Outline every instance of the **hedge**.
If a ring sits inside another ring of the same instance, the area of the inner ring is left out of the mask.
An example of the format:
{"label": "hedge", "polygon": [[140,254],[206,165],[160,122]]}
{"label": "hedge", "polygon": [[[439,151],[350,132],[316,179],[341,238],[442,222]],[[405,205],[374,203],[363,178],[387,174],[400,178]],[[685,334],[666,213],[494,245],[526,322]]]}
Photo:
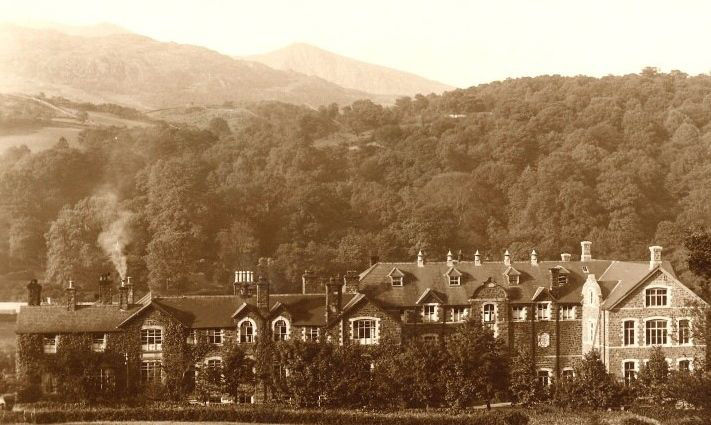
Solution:
{"label": "hedge", "polygon": [[361,411],[311,410],[293,410],[262,407],[251,408],[190,406],[190,407],[156,408],[143,407],[137,408],[120,408],[74,409],[70,410],[52,409],[31,411],[3,412],[0,416],[0,423],[16,423],[20,422],[33,423],[87,422],[98,421],[165,421],[228,422],[333,425],[518,425],[528,425],[529,419],[525,413],[515,410],[484,412],[472,414],[456,414],[411,412],[379,413]]}

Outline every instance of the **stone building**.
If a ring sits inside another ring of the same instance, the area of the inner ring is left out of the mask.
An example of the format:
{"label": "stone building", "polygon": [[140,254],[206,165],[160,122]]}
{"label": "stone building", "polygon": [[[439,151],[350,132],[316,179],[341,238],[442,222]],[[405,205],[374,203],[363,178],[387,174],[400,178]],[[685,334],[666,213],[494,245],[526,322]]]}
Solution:
{"label": "stone building", "polygon": [[[661,260],[661,247],[650,247],[650,261],[629,262],[592,259],[590,242],[581,242],[581,256],[574,262],[571,254],[561,254],[561,261],[539,261],[535,250],[526,261],[515,261],[507,251],[500,262],[483,261],[477,251],[472,261],[462,261],[449,254],[443,262],[428,261],[421,252],[415,262],[375,262],[362,273],[349,272],[341,279],[322,280],[307,270],[302,277],[300,293],[271,294],[268,280],[249,271],[236,271],[233,295],[153,297],[149,294],[135,302],[130,281],[118,286],[118,298],[112,295],[111,281],[105,276],[99,281],[99,301],[91,303],[77,303],[74,285],[70,283],[64,305],[43,305],[40,285],[33,281],[28,285],[29,303],[19,311],[17,327],[18,339],[17,369],[19,380],[41,380],[44,392],[50,395],[56,387],[56,378],[41,367],[67,342],[79,338],[94,351],[114,352],[125,358],[126,375],[121,385],[172,384],[192,379],[203,367],[222,367],[227,348],[236,344],[254,356],[256,341],[303,340],[327,340],[335,343],[371,345],[387,341],[400,344],[416,338],[437,344],[470,315],[475,315],[510,347],[527,347],[535,355],[540,381],[545,384],[573,372],[573,363],[589,350],[598,350],[609,371],[621,378],[632,379],[647,358],[652,346],[661,346],[673,368],[693,368],[694,360],[705,356],[705,341],[695,335],[695,304],[706,304],[676,277],[670,264]],[[246,389],[236,402],[261,402],[267,394],[258,386]],[[109,365],[97,371],[99,381],[121,375]],[[187,355],[199,341],[208,345],[198,359]],[[33,355],[28,345],[18,341],[32,337],[39,341]],[[178,365],[184,370],[181,376],[174,376]]]}

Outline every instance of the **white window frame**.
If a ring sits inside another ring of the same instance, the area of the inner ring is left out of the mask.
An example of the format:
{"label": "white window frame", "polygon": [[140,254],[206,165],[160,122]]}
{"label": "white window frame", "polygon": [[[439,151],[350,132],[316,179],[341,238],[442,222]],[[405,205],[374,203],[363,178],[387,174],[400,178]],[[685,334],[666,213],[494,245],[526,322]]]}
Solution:
{"label": "white window frame", "polygon": [[515,274],[511,274],[507,276],[507,283],[510,285],[518,285],[519,283],[519,278],[520,276]]}
{"label": "white window frame", "polygon": [[452,307],[451,310],[451,322],[456,323],[460,323],[466,321],[466,319],[469,315],[469,308],[465,307]]}
{"label": "white window frame", "polygon": [[[666,317],[654,316],[656,317],[648,317],[643,319],[644,339],[644,346],[649,347],[656,346],[660,346],[664,347],[671,346],[672,332],[672,322],[670,318]],[[647,333],[647,323],[651,321],[666,321],[666,342],[663,344],[650,344],[648,340]]]}
{"label": "white window frame", "polygon": [[210,362],[219,362],[220,368],[224,368],[224,362],[221,356],[212,356],[204,359],[203,364],[205,368],[210,368]]}
{"label": "white window frame", "polygon": [[[625,318],[620,321],[621,325],[621,346],[626,347],[639,347],[640,336],[639,333],[639,320],[636,318]],[[633,321],[633,340],[631,344],[625,344],[625,323]]]}
{"label": "white window frame", "polygon": [[[488,302],[483,304],[482,305],[481,310],[482,324],[495,324],[497,321],[497,305],[494,303]],[[487,312],[487,306],[491,306],[491,308],[489,320],[486,320]]]}
{"label": "white window frame", "polygon": [[572,378],[576,377],[575,376],[575,371],[573,367],[565,367],[561,369],[561,380],[565,379],[564,378],[564,372],[568,372],[568,371],[572,372]]}
{"label": "white window frame", "polygon": [[452,286],[461,286],[461,277],[459,276],[450,275],[448,276],[449,280],[449,285]]}
{"label": "white window frame", "polygon": [[428,333],[426,334],[422,334],[420,337],[421,341],[425,343],[435,343],[439,342],[439,334],[433,333]]}
{"label": "white window frame", "polygon": [[[682,346],[692,346],[694,345],[692,328],[693,330],[693,323],[692,318],[688,317],[681,317],[677,319],[676,327],[677,333],[677,345]],[[680,322],[683,321],[688,321],[688,343],[681,343],[681,329]]]}
{"label": "white window frame", "polygon": [[[512,308],[511,313],[512,321],[517,322],[519,322],[526,321],[527,317],[527,307],[525,306],[517,305],[513,305]],[[515,313],[513,312],[515,311],[520,311],[520,317],[517,318]]]}
{"label": "white window frame", "polygon": [[681,357],[676,359],[676,369],[677,371],[681,371],[680,367],[680,363],[683,361],[688,361],[689,363],[689,367],[688,371],[690,372],[693,371],[694,367],[694,359],[690,357]]}
{"label": "white window frame", "polygon": [[390,276],[391,281],[391,285],[394,287],[402,287],[404,282],[404,280],[403,276]]}
{"label": "white window frame", "polygon": [[[253,319],[249,318],[244,318],[238,322],[237,327],[237,339],[238,343],[243,344],[249,344],[254,343],[257,336],[257,328],[256,323]],[[251,325],[252,331],[252,335],[242,335],[242,326],[246,321]],[[245,337],[249,337],[249,341],[243,341],[243,339],[248,339]]]}
{"label": "white window frame", "polygon": [[633,369],[635,373],[634,379],[636,380],[638,376],[640,369],[640,361],[637,359],[623,359],[621,362],[621,374],[625,385],[629,385],[633,382],[630,382],[627,381],[625,365],[628,363],[633,363],[634,365],[634,369]]}
{"label": "white window frame", "polygon": [[218,346],[222,346],[224,343],[224,338],[225,334],[224,329],[220,328],[208,328],[207,331],[207,340],[209,344]]}
{"label": "white window frame", "polygon": [[59,340],[59,335],[55,334],[47,334],[43,336],[43,352],[47,354],[54,354],[57,352],[57,348]]}
{"label": "white window frame", "polygon": [[[304,326],[302,331],[303,335],[303,340],[306,341],[318,342],[320,339],[320,328],[317,326]],[[311,332],[315,330],[315,339],[313,333],[314,332]]]}
{"label": "white window frame", "polygon": [[[96,333],[92,333],[92,351],[97,352],[101,352],[105,351],[107,342],[107,333],[103,333],[97,332]],[[101,342],[97,344],[98,338],[95,337],[100,334],[101,336],[102,334]]]}
{"label": "white window frame", "polygon": [[[536,305],[536,320],[541,321],[547,321],[551,320],[551,302],[537,302]],[[545,305],[545,315],[542,319],[539,315],[539,306],[542,306],[540,305]]]}
{"label": "white window frame", "polygon": [[[572,305],[559,305],[559,307],[558,316],[559,320],[566,320],[564,321],[572,320],[576,320],[577,315],[576,317],[577,311],[576,306]],[[563,314],[564,309],[569,314],[563,315]],[[572,317],[564,317],[567,316],[571,316],[572,314]]]}
{"label": "white window frame", "polygon": [[191,329],[188,331],[188,335],[186,338],[186,343],[189,345],[193,345],[197,344],[198,340],[198,331],[195,329]]}
{"label": "white window frame", "polygon": [[[349,319],[349,332],[351,337],[350,339],[355,342],[361,345],[376,345],[379,343],[380,333],[380,319],[376,317],[368,316],[360,316]],[[370,338],[358,338],[357,329],[354,328],[358,321],[373,321],[373,329]]]}
{"label": "white window frame", "polygon": [[[439,321],[439,304],[435,303],[431,303],[427,304],[422,305],[421,313],[423,322],[428,323],[434,323]],[[427,310],[430,308],[433,308],[433,314],[427,314]]]}
{"label": "white window frame", "polygon": [[[272,320],[271,324],[272,334],[272,341],[286,341],[290,339],[291,333],[291,326],[290,322],[285,316],[279,316]],[[281,337],[277,339],[276,326],[278,321],[283,321],[285,326],[285,333],[281,339]]]}
{"label": "white window frame", "polygon": [[[164,373],[163,371],[162,360],[158,359],[144,359],[141,363],[140,375],[141,383],[145,385],[145,384],[149,383],[158,384],[163,382]],[[155,370],[156,364],[158,369],[158,379],[156,383],[155,379]],[[149,363],[153,367],[148,367]],[[148,373],[149,369],[152,373]],[[147,367],[143,368],[145,364]],[[144,374],[144,370],[147,372]]]}
{"label": "white window frame", "polygon": [[[164,337],[164,329],[162,326],[152,325],[145,325],[141,327],[141,350],[144,352],[158,352],[162,351],[162,344]],[[153,335],[147,335],[146,341],[147,340],[153,339],[154,343],[143,343],[143,331],[153,332]],[[160,331],[160,343],[155,342],[157,338],[156,331]]]}
{"label": "white window frame", "polygon": [[541,378],[539,375],[540,372],[546,372],[547,374],[547,382],[546,387],[550,387],[552,383],[553,374],[553,370],[550,368],[538,368],[536,372],[536,378],[538,383],[540,384],[540,380]]}
{"label": "white window frame", "polygon": [[[654,283],[645,287],[643,292],[644,298],[644,308],[667,308],[671,307],[672,303],[672,290],[671,286],[667,285],[663,285],[658,283]],[[647,292],[650,290],[655,290],[658,289],[662,289],[666,290],[666,305],[647,305]]]}

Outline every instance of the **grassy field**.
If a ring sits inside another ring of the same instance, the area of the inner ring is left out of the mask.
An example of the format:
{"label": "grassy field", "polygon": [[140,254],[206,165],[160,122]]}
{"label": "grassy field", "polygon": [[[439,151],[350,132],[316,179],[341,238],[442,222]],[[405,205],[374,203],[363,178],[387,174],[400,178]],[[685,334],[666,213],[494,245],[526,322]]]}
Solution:
{"label": "grassy field", "polygon": [[51,147],[63,136],[72,145],[76,144],[78,134],[83,130],[81,128],[66,126],[53,126],[51,127],[40,127],[24,128],[8,130],[0,129],[0,154],[10,147],[25,145],[33,151],[37,151],[47,149]]}

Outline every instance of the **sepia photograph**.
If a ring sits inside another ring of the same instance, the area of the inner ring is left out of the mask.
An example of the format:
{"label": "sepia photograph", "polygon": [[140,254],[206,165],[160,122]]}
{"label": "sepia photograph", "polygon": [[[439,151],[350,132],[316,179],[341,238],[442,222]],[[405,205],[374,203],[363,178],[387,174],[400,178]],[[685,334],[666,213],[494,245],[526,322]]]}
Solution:
{"label": "sepia photograph", "polygon": [[0,423],[359,425],[711,425],[711,131],[710,2],[647,0],[358,0],[0,0]]}

